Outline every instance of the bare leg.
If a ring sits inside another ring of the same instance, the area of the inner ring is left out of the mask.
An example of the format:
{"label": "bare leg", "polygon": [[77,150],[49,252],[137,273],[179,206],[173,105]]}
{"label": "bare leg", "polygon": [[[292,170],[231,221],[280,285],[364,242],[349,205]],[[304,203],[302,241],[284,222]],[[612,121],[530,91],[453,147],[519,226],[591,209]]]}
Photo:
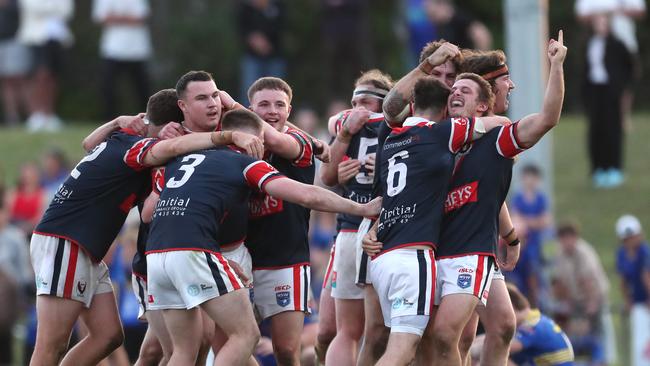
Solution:
{"label": "bare leg", "polygon": [[[226,335],[223,331],[219,326],[215,324],[215,332],[211,344],[212,349],[215,355],[217,355],[221,349],[228,339]],[[257,366],[259,365],[257,361],[252,354],[246,366]],[[219,366],[216,362],[216,356],[214,366]]]}
{"label": "bare leg", "polygon": [[165,325],[173,343],[173,351],[170,359],[168,365],[173,366],[185,366],[195,364],[198,354],[201,342],[202,334],[202,324],[200,311],[199,307],[188,310],[182,309],[181,310],[171,309],[162,311]]}
{"label": "bare leg", "polygon": [[335,299],[336,309],[336,315],[337,333],[331,344],[327,354],[327,360],[326,365],[339,365],[343,366],[350,365],[356,365],[359,341],[363,334],[364,326],[364,304],[363,300],[346,299]]}
{"label": "bare leg", "polygon": [[321,293],[319,308],[319,314],[318,333],[315,348],[316,357],[319,364],[324,364],[326,359],[326,353],[330,344],[336,335],[337,329],[336,330],[335,307],[334,299],[331,296],[331,289],[325,288]]}
{"label": "bare leg", "polygon": [[434,306],[430,313],[430,319],[428,324],[424,331],[423,337],[420,341],[418,351],[416,354],[415,365],[420,366],[428,366],[434,364],[434,347],[433,336],[434,322],[437,310],[437,306]]}
{"label": "bare leg", "polygon": [[248,294],[248,289],[240,289],[218,297],[201,304],[201,308],[205,311],[224,332],[227,336],[227,340],[223,345],[215,358],[215,364],[222,365],[240,365],[245,364],[249,360],[260,337],[259,330],[255,321]]}
{"label": "bare leg", "polygon": [[375,365],[385,351],[389,336],[389,328],[385,327],[381,310],[379,299],[377,293],[372,285],[366,285],[364,289],[364,301],[365,323],[364,336],[357,363],[358,366],[366,366]]}
{"label": "bare leg", "polygon": [[381,366],[407,366],[413,361],[420,338],[418,335],[407,333],[391,333],[389,337],[388,344],[385,352],[376,365]]}
{"label": "bare leg", "polygon": [[163,364],[163,351],[162,347],[160,343],[156,337],[151,327],[149,327],[146,332],[140,348],[139,354],[135,364],[135,366],[153,366],[161,364],[165,365],[168,361],[168,357]]}
{"label": "bare leg", "polygon": [[81,302],[45,295],[41,295],[36,298],[37,320],[37,331],[35,348],[30,362],[30,366],[45,366],[58,364],[67,350],[72,329],[84,306]]}
{"label": "bare leg", "polygon": [[95,365],[105,358],[123,344],[124,336],[118,311],[114,293],[110,292],[93,296],[91,307],[82,311],[80,317],[88,332],[86,336],[66,354],[61,363],[62,366]]}
{"label": "bare leg", "polygon": [[300,340],[303,328],[304,320],[304,313],[296,311],[287,311],[271,316],[271,335],[275,357],[279,366],[300,366]]}
{"label": "bare leg", "polygon": [[200,348],[196,364],[198,366],[202,366],[206,364],[208,354],[210,350],[212,339],[214,337],[215,327],[215,323],[205,311],[201,311],[202,323],[202,339]]}
{"label": "bare leg", "polygon": [[436,365],[453,366],[460,366],[462,361],[459,349],[459,343],[462,331],[473,313],[478,301],[478,299],[472,295],[466,294],[452,294],[443,297],[434,321],[433,337]]}
{"label": "bare leg", "polygon": [[505,281],[501,280],[493,280],[491,286],[489,300],[486,307],[478,306],[477,311],[486,332],[485,344],[481,356],[481,365],[496,365],[504,364],[508,361],[510,343],[515,333],[516,327],[516,320],[515,315],[506,286]]}
{"label": "bare leg", "polygon": [[470,319],[464,328],[459,342],[459,352],[460,352],[463,365],[466,365],[471,359],[469,356],[469,351],[473,342],[476,337],[477,330],[479,317],[477,313],[475,312]]}

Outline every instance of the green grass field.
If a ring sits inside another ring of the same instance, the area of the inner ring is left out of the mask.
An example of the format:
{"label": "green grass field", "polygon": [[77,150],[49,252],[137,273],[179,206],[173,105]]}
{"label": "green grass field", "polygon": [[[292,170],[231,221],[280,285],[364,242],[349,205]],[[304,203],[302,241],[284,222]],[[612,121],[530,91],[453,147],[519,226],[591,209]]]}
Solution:
{"label": "green grass field", "polygon": [[[612,291],[610,296],[619,335],[618,342],[621,365],[625,364],[627,347],[621,324],[620,309],[623,302],[620,296],[619,282],[614,267],[614,258],[617,242],[614,231],[615,220],[624,213],[631,213],[640,218],[646,229],[650,227],[650,136],[650,114],[636,114],[633,119],[633,129],[626,135],[625,166],[627,180],[621,188],[610,190],[596,190],[591,186],[586,147],[586,124],[583,117],[577,115],[565,116],[554,132],[554,187],[555,215],[557,219],[570,218],[577,219],[581,224],[584,237],[597,248],[610,279]],[[11,186],[15,181],[20,164],[25,161],[37,161],[42,153],[49,147],[54,146],[62,148],[69,155],[71,163],[77,161],[84,153],[81,147],[81,139],[95,126],[85,124],[81,125],[71,125],[62,132],[54,134],[28,134],[21,130],[0,130],[0,174],[4,175],[5,183]],[[554,252],[552,244],[547,251]]]}

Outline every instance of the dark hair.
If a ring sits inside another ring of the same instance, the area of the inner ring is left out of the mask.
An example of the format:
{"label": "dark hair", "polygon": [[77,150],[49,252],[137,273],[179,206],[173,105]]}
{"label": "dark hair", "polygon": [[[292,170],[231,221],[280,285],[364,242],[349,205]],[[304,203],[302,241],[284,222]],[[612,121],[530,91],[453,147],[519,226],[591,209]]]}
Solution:
{"label": "dark hair", "polygon": [[[471,51],[464,55],[463,61],[461,65],[462,72],[468,72],[480,75],[484,75],[497,70],[505,64],[507,60],[505,53],[501,50],[493,50],[489,51]],[[496,84],[495,78],[486,79],[493,90]]]}
{"label": "dark hair", "polygon": [[[442,44],[448,41],[441,39],[439,40],[430,42],[425,45],[421,51],[419,58],[419,62],[421,63],[436,51]],[[455,67],[457,71],[461,70],[461,61],[457,58],[450,60]]]}
{"label": "dark hair", "polygon": [[524,175],[531,175],[537,177],[541,177],[542,175],[541,169],[536,165],[530,164],[528,164],[521,168],[521,173]]}
{"label": "dark hair", "polygon": [[531,307],[530,303],[526,297],[521,293],[515,285],[511,283],[506,283],[508,293],[514,309],[518,311],[524,310]]}
{"label": "dark hair", "polygon": [[373,69],[362,73],[360,77],[355,81],[355,87],[361,85],[365,85],[369,84],[376,88],[383,89],[388,91],[394,86],[394,82],[391,76],[377,69]]}
{"label": "dark hair", "polygon": [[557,236],[559,237],[571,235],[572,236],[578,236],[580,232],[580,225],[574,220],[565,220],[560,223],[557,227]]}
{"label": "dark hair", "polygon": [[414,86],[414,106],[416,110],[421,110],[432,109],[439,112],[445,108],[450,91],[448,87],[438,80],[432,77],[425,77],[418,79]]}
{"label": "dark hair", "polygon": [[187,88],[190,82],[195,81],[210,81],[214,80],[211,74],[205,71],[199,70],[201,71],[190,71],[183,75],[177,82],[175,88],[176,93],[178,99],[182,99]]}
{"label": "dark hair", "polygon": [[262,77],[255,81],[249,88],[247,94],[249,101],[252,101],[252,98],[255,93],[262,90],[277,90],[285,92],[287,95],[290,103],[292,99],[292,90],[286,81],[276,77]]}
{"label": "dark hair", "polygon": [[253,132],[254,134],[258,134],[262,131],[264,122],[262,120],[257,114],[247,109],[239,109],[231,110],[223,115],[221,123],[221,129],[225,131],[231,131],[236,130],[240,131]]}
{"label": "dark hair", "polygon": [[485,113],[490,113],[493,109],[494,105],[495,97],[491,87],[489,83],[480,76],[474,73],[463,73],[457,76],[456,81],[466,79],[474,81],[479,87],[479,91],[478,100],[487,104],[489,109]]}
{"label": "dark hair", "polygon": [[176,90],[171,88],[161,90],[152,95],[148,100],[146,113],[149,122],[156,126],[162,126],[169,122],[182,122],[184,117],[182,112],[177,103],[178,99]]}

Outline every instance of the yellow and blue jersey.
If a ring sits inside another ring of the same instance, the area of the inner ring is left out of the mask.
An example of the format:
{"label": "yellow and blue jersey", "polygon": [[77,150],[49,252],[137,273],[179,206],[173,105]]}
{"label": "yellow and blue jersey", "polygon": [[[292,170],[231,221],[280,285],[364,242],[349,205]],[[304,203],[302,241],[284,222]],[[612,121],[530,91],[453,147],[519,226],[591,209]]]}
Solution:
{"label": "yellow and blue jersey", "polygon": [[522,344],[523,348],[521,351],[511,355],[512,360],[520,365],[553,366],[574,366],[574,353],[570,342],[567,336],[555,322],[546,316],[540,313],[538,309],[532,309],[524,323],[518,326],[516,334],[516,339]]}

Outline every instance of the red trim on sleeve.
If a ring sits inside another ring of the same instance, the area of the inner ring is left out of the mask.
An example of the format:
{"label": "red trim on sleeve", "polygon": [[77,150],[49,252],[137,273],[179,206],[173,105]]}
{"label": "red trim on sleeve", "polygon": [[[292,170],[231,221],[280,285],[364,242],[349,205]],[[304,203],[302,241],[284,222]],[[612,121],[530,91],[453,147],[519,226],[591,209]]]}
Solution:
{"label": "red trim on sleeve", "polygon": [[462,147],[471,140],[471,132],[470,128],[474,129],[473,128],[473,118],[461,118],[451,118],[451,130],[449,142],[449,149],[452,153],[456,153],[461,150]]}
{"label": "red trim on sleeve", "polygon": [[152,170],[152,191],[160,195],[165,185],[164,175],[165,173],[165,167],[159,167],[157,168]]}
{"label": "red trim on sleeve", "polygon": [[245,180],[250,186],[262,191],[264,190],[264,185],[269,182],[271,178],[275,179],[276,178],[283,177],[275,168],[266,162],[261,160],[259,160],[250,164],[245,168],[243,172]]}
{"label": "red trim on sleeve", "polygon": [[509,125],[501,127],[501,129],[497,138],[496,146],[499,154],[507,158],[513,158],[517,155],[526,150],[523,148],[521,148],[516,138],[516,133],[517,122]]}
{"label": "red trim on sleeve", "polygon": [[146,155],[155,144],[159,142],[159,139],[149,138],[145,138],[138,141],[125,153],[123,161],[131,168],[137,171],[143,170],[147,167],[143,162]]}
{"label": "red trim on sleeve", "polygon": [[301,148],[300,152],[298,156],[292,163],[294,166],[301,167],[308,167],[314,164],[314,155],[312,142],[310,137],[306,135],[300,131],[296,130],[290,130],[285,133],[297,140]]}

